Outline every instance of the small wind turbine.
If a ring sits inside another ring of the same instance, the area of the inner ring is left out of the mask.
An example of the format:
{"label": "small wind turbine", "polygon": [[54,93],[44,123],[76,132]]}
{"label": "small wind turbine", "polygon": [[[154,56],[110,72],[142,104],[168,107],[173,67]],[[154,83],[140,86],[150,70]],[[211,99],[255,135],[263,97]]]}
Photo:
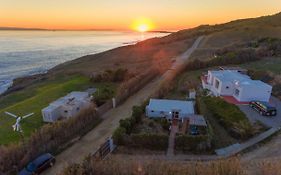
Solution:
{"label": "small wind turbine", "polygon": [[14,130],[14,131],[21,132],[22,132],[21,125],[20,126],[21,120],[33,115],[35,113],[31,113],[21,117],[22,116],[18,116],[9,112],[5,112],[5,114],[6,114],[15,118],[16,118],[16,123],[13,125],[12,126]]}

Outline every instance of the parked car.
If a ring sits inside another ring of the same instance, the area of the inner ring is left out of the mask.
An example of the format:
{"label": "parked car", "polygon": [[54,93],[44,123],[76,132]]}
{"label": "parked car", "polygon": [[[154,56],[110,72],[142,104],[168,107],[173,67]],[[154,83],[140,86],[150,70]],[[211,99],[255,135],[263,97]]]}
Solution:
{"label": "parked car", "polygon": [[266,116],[275,116],[277,115],[277,111],[276,108],[269,103],[268,102],[256,101],[251,101],[250,103],[250,107],[251,107],[261,114],[261,115]]}
{"label": "parked car", "polygon": [[27,166],[18,173],[18,175],[35,175],[39,174],[48,168],[52,167],[55,163],[55,161],[56,161],[54,156],[48,153],[46,153],[38,157],[34,160],[29,163],[28,164]]}
{"label": "parked car", "polygon": [[199,135],[199,131],[197,127],[195,126],[190,126],[190,135]]}

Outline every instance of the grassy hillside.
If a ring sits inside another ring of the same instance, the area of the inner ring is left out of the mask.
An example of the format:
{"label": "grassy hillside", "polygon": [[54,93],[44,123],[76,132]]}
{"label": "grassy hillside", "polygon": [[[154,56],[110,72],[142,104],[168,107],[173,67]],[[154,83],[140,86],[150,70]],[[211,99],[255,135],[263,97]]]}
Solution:
{"label": "grassy hillside", "polygon": [[0,99],[0,145],[18,141],[20,135],[12,130],[12,126],[15,122],[15,119],[3,113],[7,111],[20,115],[24,115],[31,112],[36,114],[22,121],[22,127],[25,136],[29,136],[32,132],[40,127],[44,124],[42,120],[41,110],[49,105],[49,103],[63,96],[72,91],[84,90],[90,86],[94,86],[98,88],[105,86],[114,88],[116,85],[106,83],[92,84],[89,79],[90,78],[79,76],[75,76],[71,77],[64,78],[58,78],[54,80],[45,82],[34,86],[24,90],[13,93],[4,97]]}

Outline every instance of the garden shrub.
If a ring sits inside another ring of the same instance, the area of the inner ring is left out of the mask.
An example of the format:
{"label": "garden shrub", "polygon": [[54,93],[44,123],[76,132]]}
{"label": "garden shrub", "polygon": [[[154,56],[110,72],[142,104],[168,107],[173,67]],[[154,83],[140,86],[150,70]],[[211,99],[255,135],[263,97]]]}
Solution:
{"label": "garden shrub", "polygon": [[208,140],[208,136],[206,135],[193,136],[189,135],[178,135],[180,136],[176,136],[175,143],[175,149],[181,151],[189,151],[193,150],[200,151],[205,151],[210,148],[210,144]]}
{"label": "garden shrub", "polygon": [[114,131],[114,132],[112,136],[113,139],[115,144],[118,145],[123,145],[124,143],[124,138],[126,134],[126,129],[120,126]]}
{"label": "garden shrub", "polygon": [[164,118],[163,117],[160,121],[160,123],[163,129],[165,130],[169,130],[170,124],[168,120]]}
{"label": "garden shrub", "polygon": [[141,120],[141,118],[144,112],[144,110],[142,106],[133,106],[132,118],[134,118],[136,123],[139,123]]}
{"label": "garden shrub", "polygon": [[132,118],[127,118],[125,119],[121,119],[119,122],[119,126],[125,129],[126,134],[130,134],[132,130],[134,122],[133,124],[132,120],[133,122]]}
{"label": "garden shrub", "polygon": [[132,147],[149,149],[154,150],[166,150],[168,147],[168,137],[170,136],[163,134],[155,134],[145,133],[141,133],[139,134],[134,134],[130,135],[129,143],[126,143],[131,146],[133,146]]}

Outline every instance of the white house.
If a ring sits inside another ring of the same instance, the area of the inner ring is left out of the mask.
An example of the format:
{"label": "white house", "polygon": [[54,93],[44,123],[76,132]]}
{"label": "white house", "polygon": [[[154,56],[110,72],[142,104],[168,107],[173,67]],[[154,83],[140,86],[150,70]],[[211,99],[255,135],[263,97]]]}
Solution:
{"label": "white house", "polygon": [[182,119],[190,117],[188,116],[194,114],[194,103],[191,101],[170,100],[163,99],[150,99],[149,105],[146,106],[146,116],[150,118],[158,118],[177,119]]}
{"label": "white house", "polygon": [[47,107],[43,109],[42,110],[43,121],[46,122],[54,122],[60,119],[63,119],[72,117],[76,115],[82,110],[91,106],[91,97],[89,93],[87,92],[71,92],[71,93],[64,97],[60,98],[57,100],[53,102]]}
{"label": "white house", "polygon": [[272,90],[272,86],[269,85],[259,80],[253,80],[248,76],[244,74],[239,73],[237,70],[219,70],[217,71],[208,71],[208,72],[207,76],[202,77],[202,82],[203,88],[208,89],[216,96],[230,96],[234,97],[237,101],[242,102],[248,102],[253,100],[264,101],[268,102],[271,95]]}

